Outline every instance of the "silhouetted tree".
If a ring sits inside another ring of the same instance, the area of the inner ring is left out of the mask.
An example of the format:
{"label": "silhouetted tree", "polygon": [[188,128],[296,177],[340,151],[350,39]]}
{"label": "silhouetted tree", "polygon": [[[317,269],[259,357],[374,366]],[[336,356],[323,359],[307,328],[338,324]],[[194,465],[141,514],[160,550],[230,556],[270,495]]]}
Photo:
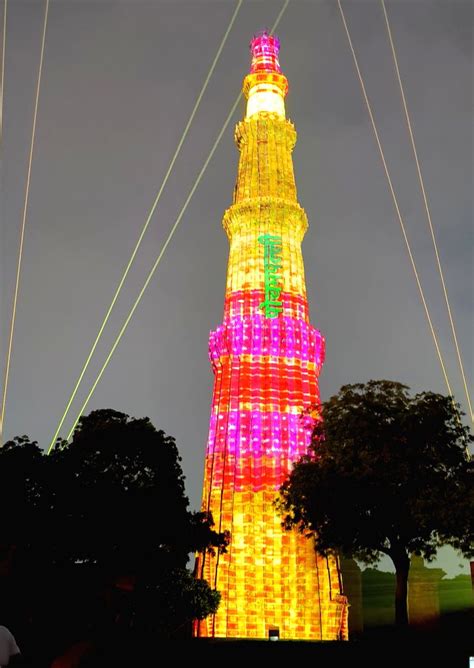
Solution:
{"label": "silhouetted tree", "polygon": [[315,424],[310,452],[299,461],[282,487],[278,504],[287,528],[297,526],[301,530],[315,535],[317,550],[323,554],[338,552],[369,564],[377,561],[383,553],[392,558],[396,571],[395,608],[397,625],[408,624],[406,599],[410,552],[431,560],[440,545],[449,544],[467,556],[473,555],[474,489],[474,468],[466,450],[473,438],[462,424],[452,399],[428,391],[410,397],[406,386],[392,381],[371,381],[366,384],[347,385],[314,412],[319,416]]}
{"label": "silhouetted tree", "polygon": [[135,599],[135,605],[138,629],[158,634],[162,637],[172,637],[181,631],[185,631],[193,620],[201,620],[217,611],[221,596],[217,590],[210,590],[208,582],[195,578],[187,569],[174,569],[168,573],[168,577],[164,578],[158,573],[148,578],[141,588],[137,589]]}
{"label": "silhouetted tree", "polygon": [[179,455],[174,439],[155,429],[148,419],[129,419],[127,415],[111,410],[99,410],[81,419],[70,444],[59,443],[50,456],[54,463],[53,508],[60,530],[51,540],[55,558],[63,562],[70,561],[106,565],[109,572],[123,573],[124,569],[141,569],[151,560],[162,567],[183,567],[193,546],[186,543],[190,520]]}
{"label": "silhouetted tree", "polygon": [[136,419],[110,409],[95,411],[80,420],[70,443],[59,440],[49,457],[26,437],[17,438],[0,448],[0,503],[3,510],[1,557],[10,577],[3,577],[3,589],[11,587],[9,601],[19,600],[19,588],[23,590],[23,612],[33,623],[74,628],[80,633],[87,625],[98,624],[107,612],[128,627],[148,624],[168,635],[191,620],[216,611],[220,596],[205,583],[195,581],[186,569],[189,553],[199,550],[224,550],[228,536],[214,532],[210,515],[189,512],[179,454],[174,439],[155,429],[148,418]]}

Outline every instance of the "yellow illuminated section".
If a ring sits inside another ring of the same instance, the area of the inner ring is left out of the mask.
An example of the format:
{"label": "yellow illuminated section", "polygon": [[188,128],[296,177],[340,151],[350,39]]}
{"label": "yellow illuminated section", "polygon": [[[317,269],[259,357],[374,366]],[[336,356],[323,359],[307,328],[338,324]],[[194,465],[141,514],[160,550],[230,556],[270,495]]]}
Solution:
{"label": "yellow illuminated section", "polygon": [[[232,537],[226,555],[197,555],[196,576],[204,578],[223,595],[217,614],[196,625],[195,635],[236,638],[267,638],[270,631],[277,629],[281,639],[332,640],[347,638],[347,604],[337,560],[323,557],[315,553],[314,542],[295,531],[284,531],[273,504],[280,487],[297,459],[307,451],[312,425],[302,419],[302,410],[319,401],[318,377],[324,360],[324,337],[310,324],[301,244],[308,225],[306,214],[298,202],[292,159],[297,134],[292,123],[286,119],[284,101],[289,85],[278,64],[278,38],[264,33],[252,41],[252,68],[242,87],[248,103],[245,118],[236,125],[235,140],[240,153],[238,174],[232,206],[224,213],[223,224],[230,243],[223,323],[210,333],[209,352],[214,375],[214,387],[205,468],[202,509],[212,513],[218,531],[229,530]],[[269,296],[279,306],[272,310],[261,309]],[[275,251],[270,259],[265,255],[273,243]]]}

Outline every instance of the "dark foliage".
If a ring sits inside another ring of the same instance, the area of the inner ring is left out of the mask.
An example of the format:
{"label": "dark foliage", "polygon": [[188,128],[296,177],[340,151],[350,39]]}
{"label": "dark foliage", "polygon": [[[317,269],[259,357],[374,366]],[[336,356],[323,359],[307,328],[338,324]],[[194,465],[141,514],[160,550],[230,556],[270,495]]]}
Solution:
{"label": "dark foliage", "polygon": [[466,452],[472,437],[462,424],[452,399],[426,391],[411,397],[406,386],[390,381],[371,381],[366,384],[348,385],[317,410],[323,417],[315,423],[310,453],[299,461],[281,489],[279,507],[287,529],[295,526],[316,536],[317,550],[322,553],[338,552],[370,564],[378,560],[382,553],[391,557],[397,572],[396,617],[399,624],[407,623],[406,592],[410,552],[430,560],[440,545],[449,544],[468,556],[474,554],[474,466]]}
{"label": "dark foliage", "polygon": [[49,457],[26,437],[17,438],[0,448],[0,502],[2,510],[2,533],[0,549],[0,612],[23,636],[51,627],[67,642],[82,638],[93,628],[114,624],[130,627],[148,626],[168,638],[194,620],[204,617],[218,609],[219,596],[204,581],[197,582],[186,569],[189,553],[199,550],[224,550],[228,536],[213,531],[212,518],[206,514],[189,512],[179,454],[174,439],[155,429],[148,418],[134,419],[112,410],[98,410],[81,419],[70,443],[59,441]]}

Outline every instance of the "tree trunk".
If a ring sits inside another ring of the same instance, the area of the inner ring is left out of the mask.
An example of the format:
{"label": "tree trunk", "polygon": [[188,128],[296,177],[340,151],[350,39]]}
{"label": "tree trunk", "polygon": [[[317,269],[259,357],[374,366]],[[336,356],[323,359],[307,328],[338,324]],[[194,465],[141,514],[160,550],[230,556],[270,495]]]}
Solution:
{"label": "tree trunk", "polygon": [[395,620],[396,626],[406,628],[408,624],[407,595],[408,585],[408,576],[410,564],[409,558],[405,550],[402,548],[390,555],[395,566],[396,574],[395,605]]}

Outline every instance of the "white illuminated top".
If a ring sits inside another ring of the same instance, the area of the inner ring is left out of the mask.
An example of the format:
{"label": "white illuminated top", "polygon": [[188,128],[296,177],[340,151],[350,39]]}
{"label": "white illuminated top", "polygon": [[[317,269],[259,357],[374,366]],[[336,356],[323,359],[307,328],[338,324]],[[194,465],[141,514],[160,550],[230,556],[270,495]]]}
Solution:
{"label": "white illuminated top", "polygon": [[260,112],[271,112],[277,114],[280,118],[285,118],[285,109],[284,98],[280,89],[276,84],[268,82],[261,82],[252,87],[249,91],[247,105],[246,118],[249,118]]}

